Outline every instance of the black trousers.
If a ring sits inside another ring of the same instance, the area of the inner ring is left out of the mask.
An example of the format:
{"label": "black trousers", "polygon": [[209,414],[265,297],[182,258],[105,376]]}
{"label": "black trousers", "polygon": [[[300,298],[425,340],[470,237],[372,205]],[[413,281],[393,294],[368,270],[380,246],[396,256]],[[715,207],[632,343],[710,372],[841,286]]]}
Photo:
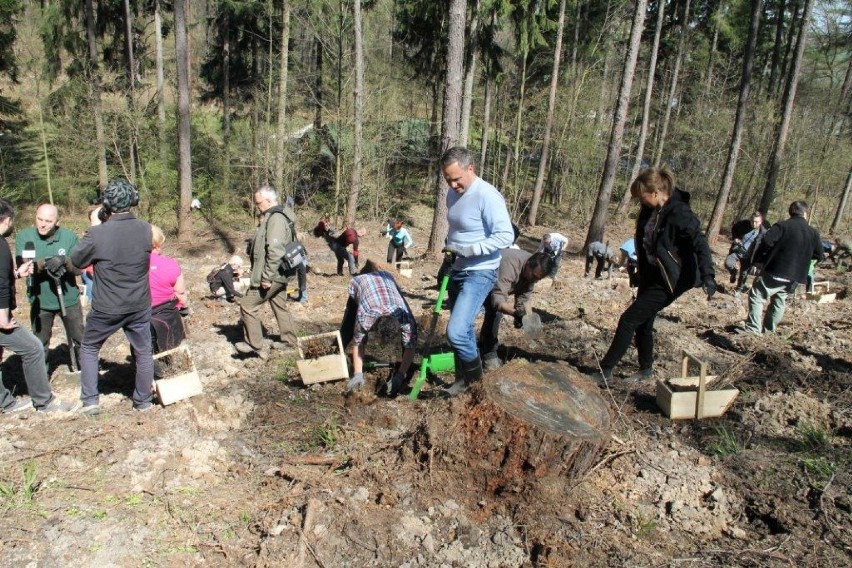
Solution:
{"label": "black trousers", "polygon": [[653,327],[656,316],[664,308],[673,302],[676,298],[667,291],[662,283],[655,282],[645,287],[640,287],[637,297],[621,316],[612,342],[600,365],[603,369],[613,369],[619,362],[626,352],[634,338],[637,349],[640,369],[644,370],[652,367],[654,362]]}
{"label": "black trousers", "polygon": [[492,306],[492,295],[490,293],[484,303],[485,312],[484,317],[480,331],[480,350],[482,359],[496,357],[499,344],[498,334],[501,322],[504,314]]}

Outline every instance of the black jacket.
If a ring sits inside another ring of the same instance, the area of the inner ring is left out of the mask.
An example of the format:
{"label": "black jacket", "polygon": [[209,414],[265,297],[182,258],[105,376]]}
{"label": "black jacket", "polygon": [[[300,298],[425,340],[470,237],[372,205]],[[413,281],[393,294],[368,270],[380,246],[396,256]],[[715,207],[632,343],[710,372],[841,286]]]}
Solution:
{"label": "black jacket", "polygon": [[667,291],[675,297],[694,287],[700,286],[705,280],[716,278],[712,256],[708,243],[701,230],[699,221],[689,206],[690,194],[676,188],[672,195],[659,211],[654,231],[656,262],[652,265],[645,250],[644,241],[645,226],[650,219],[654,209],[649,207],[643,207],[638,217],[635,238],[640,284],[640,288],[644,288],[659,275]]}
{"label": "black jacket", "polygon": [[821,261],[824,257],[821,239],[819,232],[809,225],[805,218],[798,216],[793,216],[786,220],[775,224],[766,234],[763,239],[760,247],[755,256],[755,262],[763,264],[765,272],[773,276],[800,283],[805,283],[811,259]]}
{"label": "black jacket", "polygon": [[71,255],[72,264],[79,268],[94,265],[94,294],[92,304],[92,309],[111,315],[131,314],[149,307],[151,303],[149,279],[150,255],[152,244],[152,234],[150,224],[135,217],[131,212],[112,214],[109,220],[101,225],[90,227],[74,249]]}

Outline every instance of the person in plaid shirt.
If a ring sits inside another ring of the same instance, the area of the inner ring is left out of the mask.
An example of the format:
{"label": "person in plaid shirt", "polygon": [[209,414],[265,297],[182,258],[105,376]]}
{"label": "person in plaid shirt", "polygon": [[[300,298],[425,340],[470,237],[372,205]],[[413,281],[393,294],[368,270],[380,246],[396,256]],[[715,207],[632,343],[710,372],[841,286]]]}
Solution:
{"label": "person in plaid shirt", "polygon": [[417,326],[414,316],[402,295],[393,277],[389,272],[379,269],[375,263],[368,260],[359,274],[351,279],[348,291],[349,297],[340,330],[344,345],[352,344],[353,375],[347,386],[347,394],[364,386],[363,365],[363,356],[368,333],[380,318],[389,316],[394,318],[400,323],[402,344],[404,349],[401,363],[386,387],[388,395],[395,396],[403,385],[415,353],[417,338]]}

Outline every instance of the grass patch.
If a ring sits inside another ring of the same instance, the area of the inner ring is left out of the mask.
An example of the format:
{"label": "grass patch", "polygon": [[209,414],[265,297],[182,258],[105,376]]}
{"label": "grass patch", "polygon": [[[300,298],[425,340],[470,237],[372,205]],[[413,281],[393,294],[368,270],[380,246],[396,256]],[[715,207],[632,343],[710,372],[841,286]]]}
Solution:
{"label": "grass patch", "polygon": [[722,457],[739,454],[742,450],[739,442],[731,431],[723,427],[717,427],[713,429],[717,435],[717,439],[709,444],[709,450],[714,455]]}
{"label": "grass patch", "polygon": [[835,463],[830,461],[823,457],[812,457],[799,460],[808,479],[809,484],[816,489],[822,491],[835,474],[837,469]]}
{"label": "grass patch", "polygon": [[797,426],[795,432],[803,449],[810,450],[817,450],[830,447],[831,443],[831,434],[825,429],[810,423],[802,423]]}
{"label": "grass patch", "polygon": [[21,471],[21,478],[19,484],[12,481],[6,482],[0,482],[0,495],[6,507],[27,505],[31,503],[37,491],[39,490],[41,483],[38,479],[38,467],[35,461],[30,460],[23,465]]}

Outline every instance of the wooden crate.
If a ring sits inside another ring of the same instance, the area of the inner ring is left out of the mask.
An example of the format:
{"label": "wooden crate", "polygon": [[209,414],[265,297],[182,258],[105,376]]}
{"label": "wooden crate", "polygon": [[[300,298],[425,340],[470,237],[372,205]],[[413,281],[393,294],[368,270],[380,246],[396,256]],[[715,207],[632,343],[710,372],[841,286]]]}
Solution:
{"label": "wooden crate", "polygon": [[[739,394],[739,389],[727,389],[710,391],[706,390],[707,385],[718,377],[707,375],[708,364],[683,350],[682,369],[682,377],[665,380],[658,380],[656,386],[656,402],[665,415],[672,419],[697,419],[722,416],[732,405]],[[688,368],[690,360],[698,364],[700,368],[698,377],[688,375]]]}
{"label": "wooden crate", "polygon": [[[341,337],[339,331],[325,333],[303,337],[297,340],[300,359],[297,362],[297,367],[304,384],[306,385],[346,378],[349,376],[348,366]],[[336,341],[337,347],[337,353],[311,358],[306,358],[305,348],[310,342],[318,340]]]}
{"label": "wooden crate", "polygon": [[184,355],[190,363],[191,370],[187,371],[155,381],[155,389],[161,403],[165,406],[202,393],[203,389],[200,378],[187,345],[183,343],[176,348],[154,355],[155,360],[164,358],[173,355]]}
{"label": "wooden crate", "polygon": [[821,282],[814,282],[813,286],[814,292],[810,293],[806,293],[806,297],[808,300],[812,300],[820,304],[825,303],[830,303],[836,301],[836,293],[830,293],[830,285],[829,281],[823,281]]}
{"label": "wooden crate", "polygon": [[411,262],[407,261],[401,261],[395,264],[397,264],[398,271],[401,276],[407,278],[411,278],[413,274],[413,270],[411,264]]}

